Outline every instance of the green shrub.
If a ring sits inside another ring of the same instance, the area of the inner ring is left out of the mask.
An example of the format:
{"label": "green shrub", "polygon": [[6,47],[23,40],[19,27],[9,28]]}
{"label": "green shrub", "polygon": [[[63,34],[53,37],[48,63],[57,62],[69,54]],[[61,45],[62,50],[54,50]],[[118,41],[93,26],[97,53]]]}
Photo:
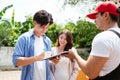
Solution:
{"label": "green shrub", "polygon": [[[47,33],[46,31],[46,35],[50,38],[52,42],[52,46],[54,46],[58,37],[59,32],[63,30],[63,29],[67,29],[70,30],[73,35],[73,42],[75,47],[78,48],[83,48],[90,47],[91,45],[91,43],[95,35],[101,31],[97,30],[96,25],[94,23],[84,20],[78,20],[76,23],[76,24],[72,22],[68,22],[65,26],[66,27],[60,26],[62,25],[58,25],[55,23],[53,24],[49,27]],[[1,41],[1,45],[4,46],[15,46],[16,42],[16,41],[20,35],[28,31],[34,27],[33,25],[33,21],[31,16],[27,16],[29,17],[26,17],[26,21],[21,23],[22,22],[17,22],[13,21],[12,26],[10,21],[6,22],[8,21],[5,21],[4,22],[0,21],[1,22],[2,22],[0,25],[1,28],[0,29],[1,30],[0,39],[3,39],[1,40],[0,41]],[[6,30],[5,35],[4,37],[4,29]],[[7,28],[7,29],[4,27],[5,25]],[[7,31],[8,28],[8,33]],[[8,34],[10,35],[7,35]]]}
{"label": "green shrub", "polygon": [[53,25],[49,26],[47,33],[46,31],[46,35],[50,38],[52,42],[52,46],[55,46],[55,44],[58,38],[59,33],[62,29],[62,26],[60,25],[58,25],[54,23],[55,24],[51,24]]}
{"label": "green shrub", "polygon": [[95,24],[91,22],[84,20],[78,20],[76,24],[76,25],[73,23],[69,23],[64,27],[70,30],[72,32],[73,36],[74,46],[78,48],[83,48],[92,46],[91,45],[91,43],[96,34],[97,34],[101,31],[97,30],[97,29]]}

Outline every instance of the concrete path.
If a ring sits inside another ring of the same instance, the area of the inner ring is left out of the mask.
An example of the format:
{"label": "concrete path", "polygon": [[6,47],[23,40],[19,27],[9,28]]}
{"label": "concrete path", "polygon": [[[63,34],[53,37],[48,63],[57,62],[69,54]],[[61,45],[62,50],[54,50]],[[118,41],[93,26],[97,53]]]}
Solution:
{"label": "concrete path", "polygon": [[20,80],[21,72],[22,71],[17,70],[19,71],[0,71],[0,80]]}

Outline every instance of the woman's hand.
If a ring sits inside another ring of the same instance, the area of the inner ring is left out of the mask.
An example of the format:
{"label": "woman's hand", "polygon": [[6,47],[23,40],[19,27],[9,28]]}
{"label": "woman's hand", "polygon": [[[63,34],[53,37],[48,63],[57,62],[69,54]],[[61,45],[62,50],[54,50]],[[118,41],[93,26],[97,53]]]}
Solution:
{"label": "woman's hand", "polygon": [[53,61],[52,62],[52,63],[57,64],[61,58],[61,56],[58,56],[49,60]]}

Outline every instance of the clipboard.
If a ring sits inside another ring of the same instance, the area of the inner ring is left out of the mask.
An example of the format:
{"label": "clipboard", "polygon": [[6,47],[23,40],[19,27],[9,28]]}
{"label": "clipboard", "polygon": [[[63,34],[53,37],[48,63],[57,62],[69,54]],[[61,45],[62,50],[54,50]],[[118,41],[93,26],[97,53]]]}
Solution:
{"label": "clipboard", "polygon": [[68,54],[69,54],[69,51],[63,51],[65,52],[61,52],[55,55],[45,58],[44,60],[47,59],[51,60],[56,57],[61,55]]}

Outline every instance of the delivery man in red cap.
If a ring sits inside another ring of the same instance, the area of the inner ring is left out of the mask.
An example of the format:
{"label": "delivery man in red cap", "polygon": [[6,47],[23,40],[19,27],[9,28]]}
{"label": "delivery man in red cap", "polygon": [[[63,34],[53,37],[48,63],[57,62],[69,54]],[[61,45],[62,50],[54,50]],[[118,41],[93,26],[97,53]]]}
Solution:
{"label": "delivery man in red cap", "polygon": [[78,62],[79,66],[81,69],[90,79],[95,80],[120,80],[120,29],[117,22],[120,15],[120,8],[119,8],[112,2],[106,1],[108,2],[103,2],[98,5],[93,13],[88,14],[87,17],[94,20],[96,24],[98,29],[102,30],[104,31],[96,35],[94,39],[93,38],[91,53],[90,51],[90,55],[87,60],[82,59],[78,54],[74,54],[72,50],[70,50],[70,54],[64,56],[75,59]]}

